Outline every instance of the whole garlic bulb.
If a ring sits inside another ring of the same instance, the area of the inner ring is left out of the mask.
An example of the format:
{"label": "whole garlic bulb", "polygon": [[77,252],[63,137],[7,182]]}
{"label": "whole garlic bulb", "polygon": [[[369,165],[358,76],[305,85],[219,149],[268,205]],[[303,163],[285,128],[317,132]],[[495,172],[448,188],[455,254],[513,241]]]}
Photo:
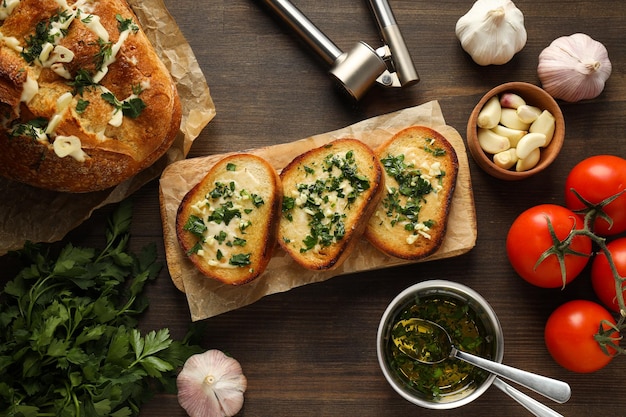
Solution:
{"label": "whole garlic bulb", "polygon": [[537,71],[543,88],[555,98],[570,102],[575,102],[585,99],[591,99],[597,97],[603,90],[606,82],[612,71],[612,66],[608,56],[608,52],[603,44],[582,33],[578,33],[568,36],[564,36],[556,39],[540,53]]}
{"label": "whole garlic bulb", "polygon": [[457,21],[455,31],[457,37],[460,41],[462,47],[472,58],[478,64],[484,66],[493,64],[500,65],[507,63],[511,58],[525,46],[527,39],[527,34],[524,24],[524,16],[511,0],[477,0],[468,12]]}

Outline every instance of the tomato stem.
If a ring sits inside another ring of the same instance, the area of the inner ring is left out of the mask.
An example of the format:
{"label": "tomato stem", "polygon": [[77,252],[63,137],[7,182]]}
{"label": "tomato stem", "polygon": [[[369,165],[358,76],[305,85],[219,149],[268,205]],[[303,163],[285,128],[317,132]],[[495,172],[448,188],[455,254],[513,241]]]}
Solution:
{"label": "tomato stem", "polygon": [[[620,347],[619,343],[626,328],[626,303],[623,292],[623,285],[626,279],[619,274],[611,253],[607,247],[605,238],[593,233],[593,226],[597,218],[601,218],[608,222],[610,228],[614,221],[607,215],[603,208],[624,193],[626,189],[621,191],[597,204],[591,203],[583,198],[574,188],[569,190],[585,205],[584,209],[575,211],[576,214],[584,214],[584,223],[583,228],[577,230],[575,223],[569,234],[563,241],[559,241],[554,232],[553,227],[548,218],[548,227],[553,237],[554,246],[548,249],[540,259],[538,263],[551,254],[556,253],[560,263],[566,252],[575,254],[575,251],[562,249],[564,245],[569,245],[575,236],[585,236],[593,242],[606,257],[615,282],[616,297],[620,312],[618,321],[614,324],[607,321],[601,323],[598,332],[594,337],[605,354],[613,356],[619,354],[626,354],[626,349]],[[565,272],[564,265],[562,265],[562,278],[565,286]],[[615,332],[619,332],[619,336],[615,337]],[[609,352],[611,348],[614,353]]]}

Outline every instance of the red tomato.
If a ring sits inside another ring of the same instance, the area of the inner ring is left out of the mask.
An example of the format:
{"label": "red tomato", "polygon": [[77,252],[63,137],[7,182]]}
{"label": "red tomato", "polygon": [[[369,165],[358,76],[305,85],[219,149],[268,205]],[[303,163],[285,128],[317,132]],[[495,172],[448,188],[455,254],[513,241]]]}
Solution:
{"label": "red tomato", "polygon": [[[611,155],[597,155],[585,159],[576,165],[569,173],[565,185],[565,196],[566,206],[572,210],[577,211],[585,208],[585,204],[570,190],[574,189],[583,198],[590,203],[597,204],[618,193],[626,188],[626,159]],[[626,231],[626,191],[602,209],[614,221],[611,228],[607,220],[597,217],[593,227],[595,233],[601,236],[614,235]]]}
{"label": "red tomato", "polygon": [[[574,300],[566,303],[557,308],[550,316],[546,324],[544,336],[546,345],[550,354],[557,363],[570,371],[582,373],[588,373],[596,371],[607,365],[614,358],[615,349],[608,348],[610,355],[605,354],[593,336],[599,331],[602,320],[606,320],[615,324],[613,317],[604,307],[591,301],[583,300]],[[605,330],[609,326],[603,325]],[[616,331],[615,336],[619,336]]]}
{"label": "red tomato", "polygon": [[557,255],[553,254],[544,259],[539,265],[535,266],[543,253],[554,245],[546,218],[549,218],[557,238],[563,241],[574,227],[578,229],[583,228],[583,222],[570,210],[562,206],[550,204],[544,204],[530,208],[519,215],[512,224],[507,235],[506,246],[507,254],[511,264],[517,273],[524,279],[534,285],[545,288],[556,288],[561,287],[570,282],[584,269],[591,253],[591,240],[585,236],[576,236],[572,241],[569,248],[589,256],[581,256],[570,254],[564,255],[566,270],[565,280],[563,279]]}
{"label": "red tomato", "polygon": [[[611,271],[606,255],[600,250],[592,262],[591,277],[592,283],[595,293],[605,306],[614,311],[619,313],[620,309],[616,297],[616,289],[615,280]],[[626,236],[615,240],[607,244],[607,248],[610,253],[618,273],[622,277],[626,277]],[[626,297],[626,286],[622,282],[623,293]]]}

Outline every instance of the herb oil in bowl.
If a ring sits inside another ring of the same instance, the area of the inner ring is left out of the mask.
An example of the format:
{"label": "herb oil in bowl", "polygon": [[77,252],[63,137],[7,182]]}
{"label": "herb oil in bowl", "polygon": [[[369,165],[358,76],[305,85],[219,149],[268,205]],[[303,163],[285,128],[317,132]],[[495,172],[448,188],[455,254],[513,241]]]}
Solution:
{"label": "herb oil in bowl", "polygon": [[436,354],[438,342],[433,335],[402,324],[404,320],[415,318],[428,320],[438,324],[449,333],[452,343],[460,350],[500,362],[503,356],[502,331],[498,320],[488,303],[478,294],[467,287],[453,282],[437,280],[419,283],[405,290],[392,301],[382,318],[378,334],[378,350],[379,362],[387,380],[400,395],[415,404],[430,408],[446,409],[457,407],[472,401],[483,393],[493,381],[494,375],[463,361],[452,358],[447,358],[437,363],[427,364],[408,357],[400,348],[422,346],[426,354]]}
{"label": "herb oil in bowl", "polygon": [[[406,338],[406,343],[421,345],[424,341],[410,339],[424,336],[417,332],[404,332],[404,335],[391,333],[388,348],[391,354],[390,360],[393,367],[410,387],[425,395],[439,398],[448,396],[463,395],[464,390],[472,390],[487,378],[488,373],[465,362],[450,358],[446,359],[440,363],[430,364],[419,363],[402,352],[394,343],[393,339],[401,336]],[[488,356],[489,342],[484,339],[484,327],[476,317],[475,313],[465,302],[443,294],[437,294],[417,299],[403,310],[398,316],[396,321],[412,318],[419,318],[429,320],[439,324],[450,334],[453,344],[461,350],[480,356]],[[436,341],[431,341],[432,346],[427,346],[428,350],[438,350]],[[403,330],[403,326],[395,327],[397,332]]]}

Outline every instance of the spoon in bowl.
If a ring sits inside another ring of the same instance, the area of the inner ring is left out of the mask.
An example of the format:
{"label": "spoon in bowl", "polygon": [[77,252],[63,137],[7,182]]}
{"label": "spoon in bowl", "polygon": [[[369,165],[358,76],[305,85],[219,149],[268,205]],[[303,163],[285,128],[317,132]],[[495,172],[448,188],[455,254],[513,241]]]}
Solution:
{"label": "spoon in bowl", "polygon": [[567,383],[509,366],[458,350],[453,344],[448,332],[438,324],[427,320],[416,318],[409,318],[396,323],[392,330],[393,343],[397,346],[399,350],[409,357],[419,362],[427,364],[437,364],[448,358],[454,358],[459,359],[526,387],[558,403],[564,403],[569,400],[571,393],[570,387]]}

